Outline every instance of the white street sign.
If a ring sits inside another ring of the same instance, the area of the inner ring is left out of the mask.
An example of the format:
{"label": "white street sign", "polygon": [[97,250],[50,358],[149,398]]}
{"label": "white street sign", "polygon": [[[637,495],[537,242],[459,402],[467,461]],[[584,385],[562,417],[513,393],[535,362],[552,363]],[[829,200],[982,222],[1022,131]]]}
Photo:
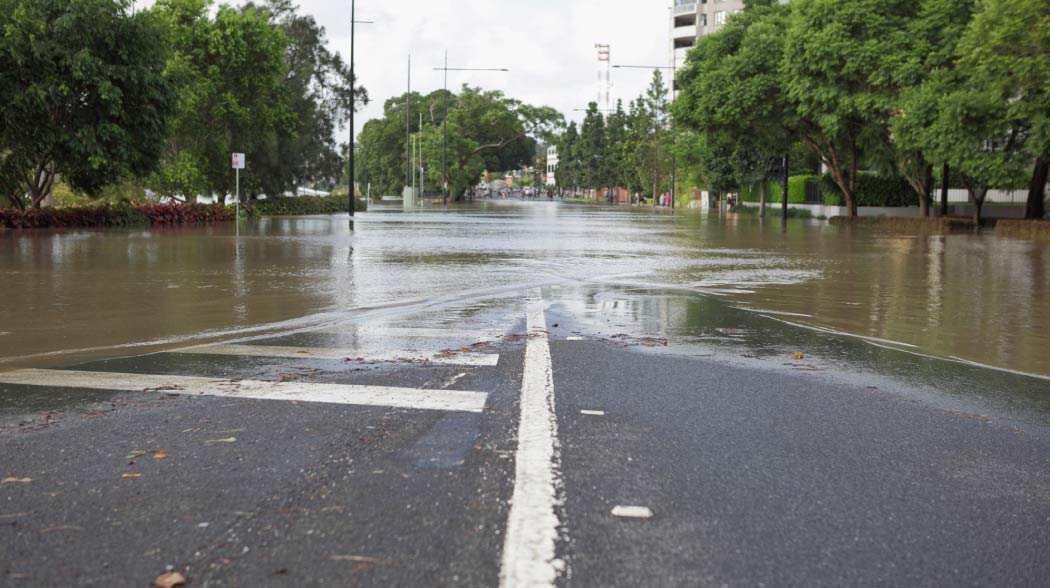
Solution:
{"label": "white street sign", "polygon": [[245,157],[243,153],[232,153],[232,168],[237,169],[245,169]]}

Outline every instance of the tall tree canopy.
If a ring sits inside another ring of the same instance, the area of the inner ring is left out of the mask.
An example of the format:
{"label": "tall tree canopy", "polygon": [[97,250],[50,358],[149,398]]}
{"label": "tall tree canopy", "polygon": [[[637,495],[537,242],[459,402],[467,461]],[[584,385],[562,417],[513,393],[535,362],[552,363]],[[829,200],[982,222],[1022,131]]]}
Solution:
{"label": "tall tree canopy", "polygon": [[132,14],[128,0],[0,0],[0,193],[13,207],[40,206],[50,194],[58,175],[77,190],[93,195],[107,184],[128,175],[145,175],[155,166],[168,130],[168,119],[176,104],[175,89],[164,67],[168,49],[157,17],[148,13]]}
{"label": "tall tree canopy", "polygon": [[[447,145],[447,168],[450,194],[457,198],[487,170],[506,170],[532,164],[538,140],[549,141],[564,122],[562,115],[549,107],[532,106],[506,96],[501,92],[464,86],[458,94],[450,94],[448,98]],[[443,134],[443,90],[424,96],[416,94],[389,99],[385,105],[383,118],[367,122],[358,138],[361,155],[358,159],[358,171],[363,181],[370,181],[375,189],[387,194],[399,193],[405,179],[403,172],[406,136],[405,103],[410,102],[412,117],[408,125],[412,132],[422,135],[422,152],[429,185],[440,187],[442,179]],[[420,112],[423,116],[422,127],[417,117]]]}
{"label": "tall tree canopy", "polygon": [[[152,187],[165,196],[188,197],[211,192],[223,198],[233,191],[234,178],[230,171],[230,152],[258,153],[279,133],[294,134],[298,124],[297,116],[290,104],[290,88],[286,85],[290,69],[285,60],[288,38],[281,30],[271,25],[269,12],[250,5],[241,10],[224,5],[219,7],[213,19],[209,15],[210,0],[160,0],[152,11],[167,24],[166,31],[174,52],[167,68],[168,74],[180,83],[179,109],[171,134],[165,144],[162,165],[151,181]],[[259,178],[253,175],[255,161],[248,160],[247,172],[243,179],[250,192],[259,190]]]}

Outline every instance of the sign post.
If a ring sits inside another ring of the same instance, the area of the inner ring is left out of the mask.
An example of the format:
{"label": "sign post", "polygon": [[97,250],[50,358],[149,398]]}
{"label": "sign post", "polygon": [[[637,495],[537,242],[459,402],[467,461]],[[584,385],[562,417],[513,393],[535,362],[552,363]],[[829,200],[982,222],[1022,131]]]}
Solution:
{"label": "sign post", "polygon": [[236,208],[236,219],[239,224],[239,205],[240,201],[239,196],[239,174],[240,170],[245,168],[245,157],[243,153],[232,153],[232,166],[235,170],[236,178],[235,188]]}

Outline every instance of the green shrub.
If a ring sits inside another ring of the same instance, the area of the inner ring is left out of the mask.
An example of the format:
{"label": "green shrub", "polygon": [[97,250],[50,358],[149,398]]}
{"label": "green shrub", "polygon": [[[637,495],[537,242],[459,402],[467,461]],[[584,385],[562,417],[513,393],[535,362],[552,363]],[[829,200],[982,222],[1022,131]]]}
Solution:
{"label": "green shrub", "polygon": [[[918,201],[917,196],[906,179],[899,177],[887,177],[869,173],[861,173],[857,179],[857,205],[869,207],[897,207],[916,206]],[[822,190],[825,196],[825,202],[831,205],[845,206],[844,196],[830,174],[825,174],[821,181]]]}
{"label": "green shrub", "polygon": [[[282,197],[256,201],[246,204],[246,208],[261,216],[325,215],[342,213],[348,211],[348,201],[346,197],[332,196],[328,197],[304,196],[302,197]],[[355,210],[362,211],[366,209],[367,205],[365,201],[358,199],[355,204]]]}

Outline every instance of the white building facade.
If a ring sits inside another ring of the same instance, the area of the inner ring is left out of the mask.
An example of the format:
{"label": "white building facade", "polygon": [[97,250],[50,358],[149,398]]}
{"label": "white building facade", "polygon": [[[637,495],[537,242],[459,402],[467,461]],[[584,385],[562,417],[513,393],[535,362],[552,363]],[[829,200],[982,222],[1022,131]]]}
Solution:
{"label": "white building facade", "polygon": [[545,185],[552,187],[557,185],[556,178],[556,173],[559,163],[558,150],[556,146],[550,146],[547,150],[547,159],[545,181]]}
{"label": "white building facade", "polygon": [[674,0],[671,10],[672,53],[676,67],[683,68],[687,53],[694,46],[697,39],[704,35],[716,32],[724,26],[730,15],[740,12],[744,9],[744,0]]}

